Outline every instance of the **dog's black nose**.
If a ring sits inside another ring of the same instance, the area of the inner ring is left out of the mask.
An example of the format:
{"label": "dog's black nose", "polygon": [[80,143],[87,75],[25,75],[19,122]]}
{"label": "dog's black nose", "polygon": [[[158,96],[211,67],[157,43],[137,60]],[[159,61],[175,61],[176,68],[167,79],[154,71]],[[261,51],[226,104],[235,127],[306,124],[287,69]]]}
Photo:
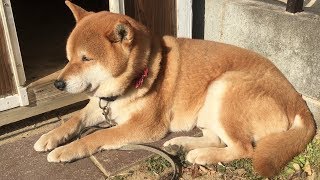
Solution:
{"label": "dog's black nose", "polygon": [[57,80],[54,82],[54,86],[58,89],[61,90],[61,91],[65,89],[66,85],[65,81],[61,80]]}

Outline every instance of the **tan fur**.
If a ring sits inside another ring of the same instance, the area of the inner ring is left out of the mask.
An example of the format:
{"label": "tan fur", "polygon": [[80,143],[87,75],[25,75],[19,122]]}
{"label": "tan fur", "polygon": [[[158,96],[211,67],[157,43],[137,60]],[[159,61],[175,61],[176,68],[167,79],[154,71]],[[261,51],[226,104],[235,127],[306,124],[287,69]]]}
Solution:
{"label": "tan fur", "polygon": [[[104,149],[115,149],[130,143],[142,143],[155,141],[164,137],[168,131],[187,131],[197,126],[203,130],[203,137],[179,137],[168,141],[163,145],[168,147],[172,145],[184,146],[188,153],[186,159],[192,163],[207,164],[230,161],[241,158],[253,158],[254,169],[262,175],[269,177],[276,175],[288,161],[301,152],[311,140],[315,133],[315,124],[311,114],[302,98],[284,76],[270,61],[259,55],[250,51],[226,44],[200,40],[182,39],[166,36],[161,38],[153,37],[144,26],[127,16],[106,12],[90,13],[67,1],[68,5],[76,18],[77,24],[70,36],[67,43],[67,55],[69,62],[58,78],[66,82],[66,90],[73,93],[85,91],[90,95],[90,103],[75,116],[61,126],[42,136],[33,147],[38,151],[54,150],[48,154],[48,162],[63,162],[85,157]],[[119,96],[110,106],[112,115],[118,125],[109,129],[99,131],[63,146],[57,147],[78,134],[81,129],[105,121],[98,103],[99,97],[108,97]],[[150,70],[148,75],[140,88],[134,88],[134,84],[146,67]],[[82,61],[84,56],[89,61]]]}

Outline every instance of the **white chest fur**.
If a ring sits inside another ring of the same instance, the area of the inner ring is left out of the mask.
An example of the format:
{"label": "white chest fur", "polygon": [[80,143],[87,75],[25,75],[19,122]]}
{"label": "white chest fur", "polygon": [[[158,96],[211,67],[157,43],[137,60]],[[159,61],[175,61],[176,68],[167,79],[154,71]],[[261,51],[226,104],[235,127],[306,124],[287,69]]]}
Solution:
{"label": "white chest fur", "polygon": [[143,100],[136,100],[133,102],[131,102],[127,100],[117,100],[115,101],[110,103],[110,115],[111,119],[114,119],[117,124],[121,124],[125,122],[131,118],[133,114],[138,113],[140,112],[138,111],[142,111],[145,105],[145,101]]}

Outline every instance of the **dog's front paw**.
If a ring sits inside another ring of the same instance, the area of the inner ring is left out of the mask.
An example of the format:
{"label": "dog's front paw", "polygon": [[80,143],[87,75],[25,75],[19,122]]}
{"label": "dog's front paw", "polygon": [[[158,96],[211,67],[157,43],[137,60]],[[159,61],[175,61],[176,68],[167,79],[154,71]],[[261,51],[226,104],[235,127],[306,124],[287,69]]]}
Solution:
{"label": "dog's front paw", "polygon": [[59,147],[50,152],[47,157],[48,162],[70,162],[90,155],[93,153],[80,141],[82,140],[78,140],[64,146]]}
{"label": "dog's front paw", "polygon": [[46,134],[43,134],[37,141],[34,145],[34,149],[37,151],[48,151],[53,149],[57,147],[60,143],[61,139],[57,137],[54,133],[50,132]]}
{"label": "dog's front paw", "polygon": [[82,155],[78,152],[81,150],[75,149],[77,147],[73,147],[73,145],[72,143],[67,145],[59,147],[50,152],[47,156],[47,161],[50,162],[70,162],[74,160],[78,159],[84,155],[80,156]]}
{"label": "dog's front paw", "polygon": [[50,162],[69,162],[74,159],[74,155],[73,155],[69,152],[68,152],[64,146],[57,148],[49,153],[47,157],[47,161]]}

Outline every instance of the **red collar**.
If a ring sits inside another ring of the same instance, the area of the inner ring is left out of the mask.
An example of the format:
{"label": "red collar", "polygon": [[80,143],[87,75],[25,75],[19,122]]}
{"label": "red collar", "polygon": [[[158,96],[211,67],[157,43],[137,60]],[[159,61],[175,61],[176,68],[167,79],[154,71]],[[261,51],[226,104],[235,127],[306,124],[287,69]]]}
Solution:
{"label": "red collar", "polygon": [[136,89],[142,86],[143,83],[145,78],[148,76],[148,70],[149,72],[148,68],[145,68],[142,74],[137,80],[135,84],[135,87]]}

